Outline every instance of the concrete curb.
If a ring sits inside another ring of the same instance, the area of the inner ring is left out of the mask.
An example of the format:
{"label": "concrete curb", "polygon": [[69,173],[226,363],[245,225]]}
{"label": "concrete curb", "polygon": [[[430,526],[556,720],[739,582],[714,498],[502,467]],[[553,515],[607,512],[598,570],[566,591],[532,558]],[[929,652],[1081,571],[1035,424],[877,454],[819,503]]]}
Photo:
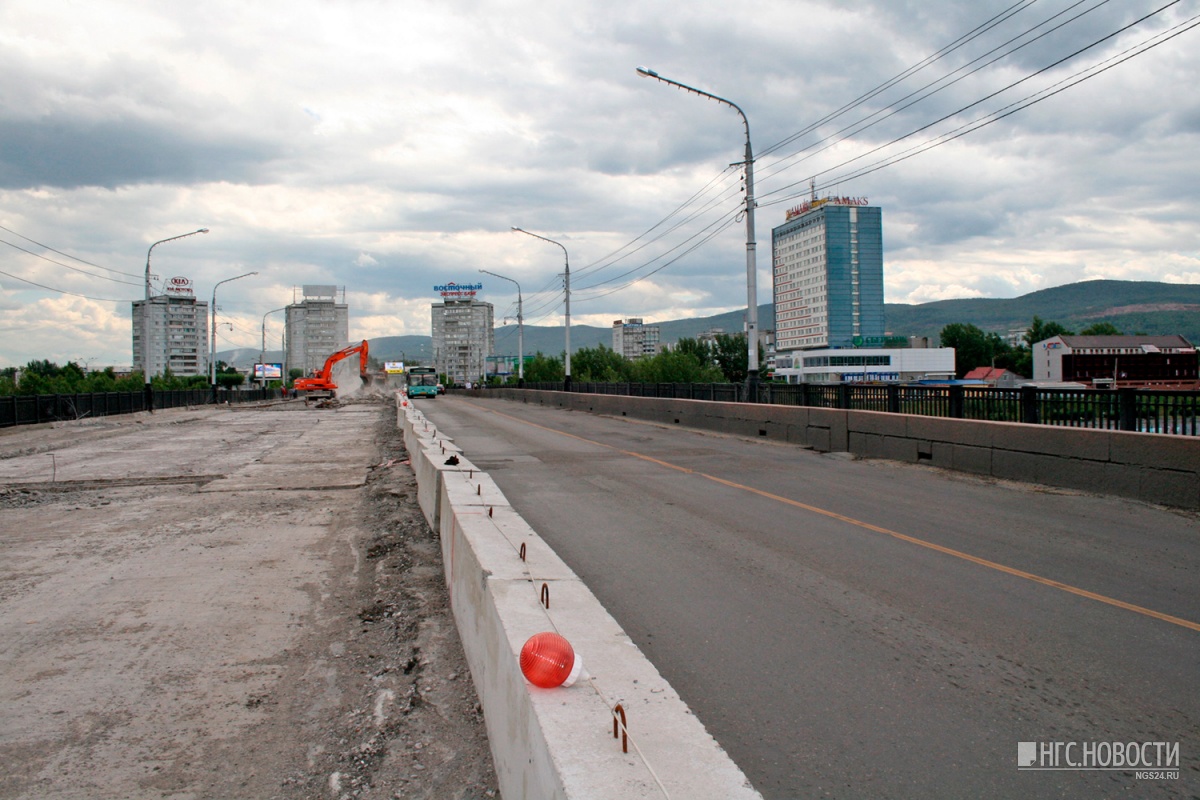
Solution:
{"label": "concrete curb", "polygon": [[[484,714],[501,792],[507,798],[686,798],[690,800],[735,800],[761,797],[734,763],[578,577],[511,507],[490,476],[479,470],[410,404],[397,408],[418,485],[422,511],[440,536],[450,600]],[[585,675],[570,688],[540,689],[525,682],[519,668],[519,652],[529,636],[553,629],[569,640],[584,664]],[[628,754],[613,731],[617,703],[627,712]],[[456,456],[457,464],[445,464],[450,455]]]}

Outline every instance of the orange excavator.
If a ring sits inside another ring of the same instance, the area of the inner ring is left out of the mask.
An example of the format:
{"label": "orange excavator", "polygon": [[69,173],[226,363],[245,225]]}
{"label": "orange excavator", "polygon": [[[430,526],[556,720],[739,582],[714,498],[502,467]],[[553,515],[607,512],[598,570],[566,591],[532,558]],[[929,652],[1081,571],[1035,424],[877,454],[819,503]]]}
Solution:
{"label": "orange excavator", "polygon": [[320,373],[313,376],[297,378],[294,382],[294,389],[298,392],[305,392],[305,401],[324,397],[335,398],[338,385],[332,381],[332,369],[339,362],[357,353],[359,354],[359,370],[363,385],[371,384],[371,377],[368,371],[368,342],[364,340],[358,344],[349,346],[329,356],[326,360]]}

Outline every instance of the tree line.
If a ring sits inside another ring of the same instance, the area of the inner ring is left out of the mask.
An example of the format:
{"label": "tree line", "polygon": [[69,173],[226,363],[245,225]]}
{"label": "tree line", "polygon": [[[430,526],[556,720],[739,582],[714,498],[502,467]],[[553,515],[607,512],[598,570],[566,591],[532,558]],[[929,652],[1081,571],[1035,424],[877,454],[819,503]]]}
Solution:
{"label": "tree line", "polygon": [[[136,371],[126,376],[118,376],[110,366],[104,370],[88,372],[76,362],[68,362],[64,367],[48,360],[34,360],[21,369],[11,367],[0,370],[0,396],[19,395],[97,393],[112,392],[141,392],[144,388],[143,372]],[[154,376],[151,383],[155,391],[202,389],[209,388],[209,376],[175,376],[168,370],[164,375]],[[219,387],[232,388],[244,384],[245,377],[223,361],[217,361],[216,378]]]}
{"label": "tree line", "polygon": [[[674,348],[631,360],[601,344],[594,348],[582,348],[573,352],[571,357],[572,381],[606,383],[739,383],[745,380],[748,370],[748,353],[745,334],[717,334],[712,340],[681,338]],[[565,375],[563,355],[549,356],[539,351],[525,364],[524,377],[527,382],[563,382]],[[759,349],[759,364],[765,363],[761,345]],[[516,376],[510,376],[509,383],[515,382]]]}
{"label": "tree line", "polygon": [[[1077,335],[1073,331],[1054,321],[1044,321],[1035,315],[1029,328],[1022,337],[1023,343],[1015,346],[1011,345],[994,332],[985,332],[973,324],[953,323],[946,325],[940,332],[940,346],[955,348],[956,374],[960,378],[976,367],[993,367],[1006,369],[1026,378],[1032,377],[1032,347],[1035,343],[1060,335]],[[1100,322],[1080,330],[1078,335],[1123,335],[1112,323]]]}

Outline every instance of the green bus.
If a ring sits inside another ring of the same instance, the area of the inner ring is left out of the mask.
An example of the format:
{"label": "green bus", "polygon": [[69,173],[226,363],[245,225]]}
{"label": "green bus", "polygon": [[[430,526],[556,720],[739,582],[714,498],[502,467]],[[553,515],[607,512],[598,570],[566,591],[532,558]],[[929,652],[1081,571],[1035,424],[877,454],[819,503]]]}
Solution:
{"label": "green bus", "polygon": [[438,377],[435,367],[413,367],[407,370],[406,377],[407,393],[410,398],[423,397],[436,397],[438,393]]}

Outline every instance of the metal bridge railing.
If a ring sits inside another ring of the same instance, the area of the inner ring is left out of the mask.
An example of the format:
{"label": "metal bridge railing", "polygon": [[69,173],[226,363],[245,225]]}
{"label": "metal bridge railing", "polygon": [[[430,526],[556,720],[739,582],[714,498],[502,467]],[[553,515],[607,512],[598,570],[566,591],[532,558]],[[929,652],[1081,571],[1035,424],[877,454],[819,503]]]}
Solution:
{"label": "metal bridge railing", "polygon": [[[1045,389],[1034,387],[1011,389],[955,385],[933,386],[834,384],[783,384],[761,383],[756,402],[767,404],[874,411],[979,420],[1200,436],[1200,392],[1128,389]],[[602,383],[573,382],[572,392],[648,397],[733,402],[746,402],[746,390],[742,384]],[[529,389],[562,391],[562,382],[526,383]]]}

